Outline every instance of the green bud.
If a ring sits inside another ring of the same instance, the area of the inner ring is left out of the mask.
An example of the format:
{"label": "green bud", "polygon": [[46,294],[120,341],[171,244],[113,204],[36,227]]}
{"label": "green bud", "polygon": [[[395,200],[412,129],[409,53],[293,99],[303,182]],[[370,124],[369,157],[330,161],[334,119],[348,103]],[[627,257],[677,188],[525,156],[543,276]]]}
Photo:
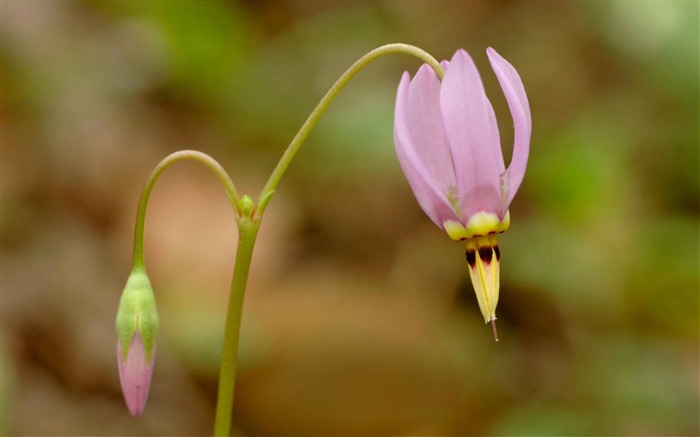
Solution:
{"label": "green bud", "polygon": [[134,269],[128,279],[121,297],[116,320],[116,331],[123,355],[122,360],[126,358],[134,334],[138,331],[140,335],[146,350],[146,359],[150,360],[159,324],[159,319],[156,307],[155,297],[147,273],[142,269]]}
{"label": "green bud", "polygon": [[249,196],[247,195],[243,195],[240,199],[240,206],[243,218],[244,217],[250,217],[252,209],[253,209],[254,203],[253,199]]}

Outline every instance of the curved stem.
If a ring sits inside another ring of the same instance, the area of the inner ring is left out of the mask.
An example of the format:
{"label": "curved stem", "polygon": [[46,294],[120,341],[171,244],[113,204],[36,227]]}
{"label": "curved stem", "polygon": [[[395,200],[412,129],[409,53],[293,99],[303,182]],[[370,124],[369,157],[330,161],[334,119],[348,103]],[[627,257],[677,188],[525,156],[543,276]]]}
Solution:
{"label": "curved stem", "polygon": [[144,233],[146,209],[150,195],[156,181],[166,168],[178,161],[188,159],[200,162],[214,172],[223,185],[236,214],[236,220],[239,221],[240,213],[240,200],[234,184],[227,173],[219,163],[208,155],[201,152],[190,150],[183,150],[171,154],[164,158],[154,169],[151,173],[141,195],[137,213],[134,242],[133,269],[140,269],[145,270],[144,261]]}
{"label": "curved stem", "polygon": [[252,220],[244,215],[239,221],[239,238],[232,281],[226,320],[224,343],[220,371],[216,409],[214,436],[229,436],[233,403],[239,341],[244,296],[255,242],[259,228],[261,222]]}
{"label": "curved stem", "polygon": [[208,155],[194,151],[182,151],[171,154],[160,162],[151,174],[141,196],[137,217],[134,251],[134,268],[144,269],[143,254],[143,238],[146,206],[155,181],[167,167],[178,160],[191,159],[201,162],[211,169],[223,183],[236,215],[239,233],[239,238],[228,306],[219,382],[214,434],[216,436],[229,436],[233,403],[238,349],[244,296],[254,247],[263,213],[276,187],[301,145],[324,112],[340,91],[357,73],[374,60],[386,54],[401,53],[414,56],[431,66],[441,79],[445,74],[438,61],[426,52],[414,46],[403,44],[389,44],[371,51],[357,61],[335,82],[310,115],[287,148],[264,187],[256,205],[252,204],[251,199],[246,196],[239,198],[234,185],[222,167]]}
{"label": "curved stem", "polygon": [[436,59],[420,48],[406,44],[396,43],[379,47],[367,53],[346,70],[344,74],[336,81],[321,100],[302,126],[285,151],[264,187],[258,200],[258,207],[254,214],[255,218],[260,219],[273,192],[298,150],[322,115],[343,87],[361,70],[374,60],[386,54],[399,53],[411,55],[430,65],[438,75],[441,80],[444,76],[445,72]]}

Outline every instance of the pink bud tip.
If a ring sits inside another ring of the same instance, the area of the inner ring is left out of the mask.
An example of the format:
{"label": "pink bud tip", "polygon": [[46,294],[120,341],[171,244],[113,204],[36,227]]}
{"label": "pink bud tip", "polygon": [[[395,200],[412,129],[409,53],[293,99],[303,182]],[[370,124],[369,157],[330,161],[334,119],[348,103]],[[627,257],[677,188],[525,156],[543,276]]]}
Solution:
{"label": "pink bud tip", "polygon": [[156,348],[154,343],[149,363],[146,359],[147,355],[145,347],[139,333],[136,332],[128,349],[126,358],[124,358],[121,343],[122,342],[118,342],[117,349],[118,367],[121,386],[125,401],[132,416],[139,417],[143,412],[148,396],[152,377]]}

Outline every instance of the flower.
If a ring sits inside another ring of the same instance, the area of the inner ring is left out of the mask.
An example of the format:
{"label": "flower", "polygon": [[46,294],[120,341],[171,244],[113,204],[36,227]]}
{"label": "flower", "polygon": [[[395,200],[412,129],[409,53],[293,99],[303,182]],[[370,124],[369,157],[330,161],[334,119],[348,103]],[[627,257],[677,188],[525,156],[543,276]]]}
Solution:
{"label": "flower", "polygon": [[479,74],[470,56],[462,49],[457,51],[450,62],[443,61],[442,65],[446,72],[442,83],[432,68],[424,63],[412,80],[406,71],[399,85],[396,104],[394,137],[398,159],[418,203],[431,220],[454,240],[466,242],[466,256],[478,302],[486,323],[491,322],[496,340],[495,311],[498,300],[500,251],[496,241],[496,234],[506,231],[510,224],[509,207],[523,179],[527,163],[532,126],[529,104],[522,82],[516,69],[490,47],[487,52],[491,65],[503,90],[514,121],[514,145],[511,163],[506,170],[501,149],[499,132],[494,111],[487,97]]}
{"label": "flower", "polygon": [[159,319],[154,295],[146,272],[141,268],[137,268],[132,271],[121,297],[116,319],[117,343],[117,354],[119,375],[122,391],[129,411],[134,417],[138,417],[142,414],[148,397],[153,371],[156,349],[155,337],[159,326]]}

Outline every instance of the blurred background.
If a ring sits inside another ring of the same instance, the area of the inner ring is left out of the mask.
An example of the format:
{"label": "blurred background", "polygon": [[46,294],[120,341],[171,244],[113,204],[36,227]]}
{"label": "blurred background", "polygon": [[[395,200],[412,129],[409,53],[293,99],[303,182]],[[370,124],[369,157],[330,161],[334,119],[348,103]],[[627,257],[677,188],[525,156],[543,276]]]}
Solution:
{"label": "blurred background", "polygon": [[285,147],[329,86],[362,54],[386,42],[410,42],[445,60],[461,47],[472,53],[495,107],[507,162],[513,144],[510,113],[484,53],[492,45],[518,69],[529,95],[534,127],[528,172],[511,209],[512,229],[499,238],[502,255],[498,344],[483,322],[469,278],[462,245],[451,241],[421,212],[395,159],[392,139],[394,98],[402,71],[416,72],[419,61],[399,55],[379,59],[356,77],[331,106],[285,175],[263,221],[246,296],[233,431],[236,435],[514,435],[699,435],[699,118],[699,6],[697,2],[202,1],[2,1],[2,305],[1,428],[5,436],[209,435],[212,429],[223,324],[236,243],[235,219],[217,179],[197,163],[178,163],[156,185],[148,211],[146,260],[162,317],[157,360],[149,403],[141,419],[130,418],[121,396],[116,365],[114,317],[130,267],[134,219],[140,191],[152,167],[168,153],[188,147],[210,153],[229,170],[240,192],[256,197]]}

